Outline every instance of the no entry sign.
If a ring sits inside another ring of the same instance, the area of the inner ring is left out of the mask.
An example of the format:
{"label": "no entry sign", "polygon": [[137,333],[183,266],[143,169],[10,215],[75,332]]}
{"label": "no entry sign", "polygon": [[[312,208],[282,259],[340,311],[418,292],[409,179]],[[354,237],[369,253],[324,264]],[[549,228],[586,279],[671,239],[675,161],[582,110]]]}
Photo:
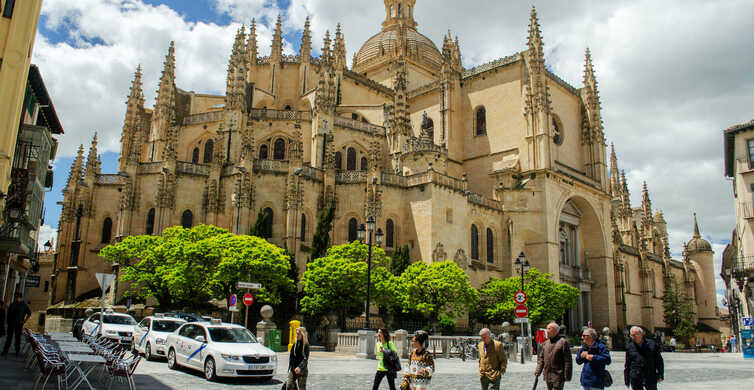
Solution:
{"label": "no entry sign", "polygon": [[246,293],[243,298],[243,303],[247,306],[249,306],[253,304],[254,300],[254,298],[252,294],[250,293]]}
{"label": "no entry sign", "polygon": [[520,304],[515,307],[514,312],[517,318],[523,318],[528,316],[528,309],[526,305]]}

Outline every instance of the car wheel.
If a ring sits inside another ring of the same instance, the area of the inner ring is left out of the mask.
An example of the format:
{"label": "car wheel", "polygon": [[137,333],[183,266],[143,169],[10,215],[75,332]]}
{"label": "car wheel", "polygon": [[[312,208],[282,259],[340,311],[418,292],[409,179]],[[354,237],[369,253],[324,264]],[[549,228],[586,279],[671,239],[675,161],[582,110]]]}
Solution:
{"label": "car wheel", "polygon": [[151,346],[149,342],[146,344],[144,356],[147,361],[151,361],[153,358],[153,356],[151,352]]}
{"label": "car wheel", "polygon": [[168,368],[172,369],[176,369],[177,367],[177,363],[175,351],[173,348],[170,348],[168,352],[168,359],[167,357],[168,363]]}
{"label": "car wheel", "polygon": [[210,381],[214,381],[217,379],[215,366],[215,362],[213,358],[210,357],[206,359],[204,366],[204,370],[205,378]]}

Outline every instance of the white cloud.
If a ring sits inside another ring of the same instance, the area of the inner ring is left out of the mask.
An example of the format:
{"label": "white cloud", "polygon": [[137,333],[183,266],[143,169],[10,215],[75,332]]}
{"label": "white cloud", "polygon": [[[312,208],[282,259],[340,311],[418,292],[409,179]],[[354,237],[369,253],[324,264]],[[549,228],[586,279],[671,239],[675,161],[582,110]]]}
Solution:
{"label": "white cloud", "polygon": [[44,244],[48,241],[53,244],[53,250],[56,246],[57,238],[57,230],[49,225],[45,224],[40,227],[38,239],[38,244],[37,246],[39,251],[44,251]]}

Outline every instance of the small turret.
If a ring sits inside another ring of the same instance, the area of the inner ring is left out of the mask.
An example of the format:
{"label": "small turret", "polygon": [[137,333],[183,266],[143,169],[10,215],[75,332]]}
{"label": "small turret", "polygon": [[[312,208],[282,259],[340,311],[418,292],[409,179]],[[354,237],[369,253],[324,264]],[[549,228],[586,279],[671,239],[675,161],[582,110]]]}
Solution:
{"label": "small turret", "polygon": [[93,182],[96,175],[100,173],[99,170],[98,152],[97,150],[98,140],[98,136],[95,131],[91,144],[90,149],[88,154],[84,174],[84,179],[89,182]]}
{"label": "small turret", "polygon": [[135,71],[127,102],[127,106],[125,118],[121,136],[121,151],[119,159],[119,171],[126,171],[126,165],[130,162],[137,162],[139,157],[138,153],[139,147],[140,115],[144,109],[144,96],[142,88],[142,72],[140,64]]}
{"label": "small turret", "polygon": [[258,55],[257,37],[256,30],[256,23],[254,17],[251,22],[249,35],[247,40],[246,49],[249,65],[253,67],[256,63]]}
{"label": "small turret", "polygon": [[245,41],[245,28],[242,26],[237,33],[229,61],[226,83],[226,98],[225,96],[226,109],[246,111],[246,78],[249,68]]}
{"label": "small turret", "polygon": [[305,22],[304,30],[302,36],[300,55],[302,63],[308,63],[310,62],[312,46],[310,24],[310,19],[308,15]]}
{"label": "small turret", "polygon": [[281,17],[282,16],[278,15],[275,29],[273,35],[270,58],[272,63],[279,62],[282,58],[283,41],[282,40],[282,26]]}
{"label": "small turret", "polygon": [[336,70],[342,70],[346,68],[346,51],[344,38],[343,34],[341,30],[341,26],[339,23],[336,28],[336,32],[335,39],[333,47],[333,63]]}
{"label": "small turret", "polygon": [[77,156],[74,160],[71,167],[69,177],[67,183],[67,187],[73,187],[82,179],[83,171],[84,147],[81,143],[77,153]]}
{"label": "small turret", "polygon": [[708,252],[712,251],[711,245],[708,241],[701,237],[699,227],[697,222],[697,218],[696,213],[693,213],[693,235],[692,239],[688,242],[687,246],[687,250],[689,254],[693,254],[699,252]]}
{"label": "small turret", "polygon": [[329,30],[326,30],[323,41],[323,46],[321,50],[321,58],[322,62],[326,64],[331,62],[331,42]]}

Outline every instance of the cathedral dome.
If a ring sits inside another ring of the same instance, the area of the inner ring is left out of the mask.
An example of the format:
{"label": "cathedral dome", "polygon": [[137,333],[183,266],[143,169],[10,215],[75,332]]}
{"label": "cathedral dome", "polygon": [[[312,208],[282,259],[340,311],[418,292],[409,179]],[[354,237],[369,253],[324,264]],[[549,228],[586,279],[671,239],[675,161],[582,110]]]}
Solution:
{"label": "cathedral dome", "polygon": [[706,252],[711,252],[712,250],[711,244],[708,241],[701,237],[699,230],[698,225],[696,218],[696,214],[694,212],[694,234],[692,239],[688,242],[687,247],[687,253]]}
{"label": "cathedral dome", "polygon": [[[386,29],[373,36],[363,44],[355,58],[355,64],[354,71],[358,72],[366,67],[382,58],[391,58],[399,54],[401,43],[401,27]],[[414,29],[410,27],[402,26],[405,32],[406,56],[410,58],[417,58],[419,62],[428,66],[433,69],[437,69],[441,68],[443,61],[443,56],[435,45],[431,40]]]}
{"label": "cathedral dome", "polygon": [[354,58],[353,70],[358,73],[365,71],[373,65],[402,55],[434,70],[438,70],[442,67],[443,57],[440,51],[430,39],[420,33],[416,29],[417,24],[413,17],[415,0],[385,0],[386,19],[382,24],[382,31],[368,39],[362,46]]}

